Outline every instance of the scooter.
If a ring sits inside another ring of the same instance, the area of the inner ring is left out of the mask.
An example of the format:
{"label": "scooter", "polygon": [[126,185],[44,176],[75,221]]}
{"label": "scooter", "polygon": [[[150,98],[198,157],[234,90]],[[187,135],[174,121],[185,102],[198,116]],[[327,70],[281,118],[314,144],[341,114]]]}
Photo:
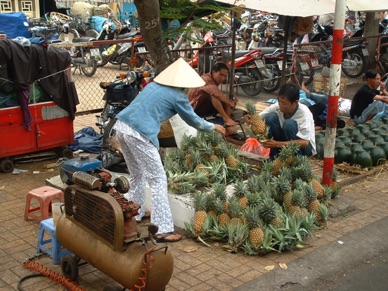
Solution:
{"label": "scooter", "polygon": [[[263,81],[266,77],[268,80],[271,76],[267,72],[264,64],[261,58],[262,56],[262,51],[259,49],[248,51],[244,51],[236,52],[236,58],[234,63],[235,71],[234,81],[241,87],[245,94],[249,96],[255,96],[259,94],[263,88]],[[230,67],[232,64],[231,60],[226,64]]]}
{"label": "scooter", "polygon": [[[147,51],[142,37],[138,31],[130,32],[123,34],[118,35],[116,39],[119,40],[128,39],[129,41],[124,43],[120,43],[109,46],[105,51],[103,47],[99,49],[100,55],[95,55],[100,59],[98,62],[98,66],[101,67],[105,66],[108,62],[114,65],[119,65],[119,69],[121,70],[122,65],[126,65],[131,66],[130,62],[131,62],[131,55],[134,53],[143,52]],[[144,62],[142,58],[138,57],[136,59],[136,63],[132,65],[132,66],[138,67],[142,66]]]}
{"label": "scooter", "polygon": [[191,67],[198,69],[198,73],[201,75],[210,72],[211,68],[212,61],[215,57],[212,48],[216,46],[215,40],[213,36],[213,32],[212,31],[208,31],[205,35],[204,37],[204,41],[198,49],[192,59],[188,62]]}
{"label": "scooter", "polygon": [[[74,68],[73,75],[78,68],[84,75],[88,77],[92,77],[95,73],[97,69],[97,62],[95,58],[92,54],[90,48],[82,46],[72,45],[68,50],[70,54],[71,58],[71,64]],[[92,37],[73,37],[72,35],[71,40],[72,44],[95,41],[96,39]],[[60,39],[66,39],[62,36],[70,33],[71,33],[70,27],[68,23],[63,25],[63,31],[60,36]]]}
{"label": "scooter", "polygon": [[122,74],[113,82],[101,82],[100,86],[105,92],[103,99],[105,102],[103,110],[100,115],[97,115],[97,121],[96,126],[100,129],[100,133],[103,134],[103,148],[108,149],[110,140],[114,134],[112,129],[116,121],[115,116],[133,101],[144,85],[144,82],[142,86],[143,74],[134,71],[130,71],[126,74]]}

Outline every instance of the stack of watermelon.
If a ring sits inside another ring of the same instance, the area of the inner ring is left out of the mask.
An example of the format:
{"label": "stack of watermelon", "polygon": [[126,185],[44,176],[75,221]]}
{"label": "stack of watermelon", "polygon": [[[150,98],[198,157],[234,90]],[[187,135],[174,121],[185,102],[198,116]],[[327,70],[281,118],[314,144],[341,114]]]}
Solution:
{"label": "stack of watermelon", "polygon": [[[350,127],[338,129],[336,138],[334,159],[336,164],[339,164],[345,162],[351,165],[357,165],[363,168],[368,168],[379,165],[384,164],[388,158],[388,116],[380,119],[372,120],[354,127]],[[325,132],[316,133],[317,156],[321,159],[323,159],[324,148]]]}

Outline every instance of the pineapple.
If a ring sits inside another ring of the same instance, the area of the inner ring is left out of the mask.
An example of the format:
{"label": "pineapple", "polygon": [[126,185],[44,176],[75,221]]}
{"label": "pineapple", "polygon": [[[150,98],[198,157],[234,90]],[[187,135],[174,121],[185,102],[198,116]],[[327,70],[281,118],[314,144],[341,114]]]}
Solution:
{"label": "pineapple", "polygon": [[263,223],[259,216],[259,214],[256,207],[254,206],[248,206],[245,211],[245,216],[250,230],[249,235],[249,242],[255,246],[259,246],[263,242],[265,238],[263,228]]}
{"label": "pineapple", "polygon": [[234,191],[235,189],[234,195],[238,198],[243,209],[245,209],[247,206],[247,199],[246,195],[247,189],[245,182],[241,180],[238,180],[234,185]]}
{"label": "pineapple", "polygon": [[287,176],[287,171],[280,173],[280,175],[272,178],[271,184],[274,190],[275,195],[274,196],[275,200],[279,203],[283,202],[283,204],[285,204],[287,208],[290,206],[291,202],[291,184]]}
{"label": "pineapple", "polygon": [[273,199],[269,197],[265,197],[263,200],[261,205],[259,209],[259,214],[265,223],[272,225],[277,228],[281,226],[282,224],[282,220],[278,214],[279,204],[276,203]]}
{"label": "pineapple", "polygon": [[246,105],[247,110],[249,115],[250,115],[251,124],[251,128],[252,132],[256,135],[261,135],[265,134],[266,130],[266,126],[265,122],[256,112],[256,108],[254,103],[252,102],[247,102]]}
{"label": "pineapple", "polygon": [[304,189],[308,203],[308,208],[309,212],[315,214],[315,215],[318,219],[320,203],[318,199],[317,198],[317,194],[311,184],[305,184]]}
{"label": "pineapple", "polygon": [[295,143],[291,142],[280,150],[279,154],[273,162],[273,175],[278,175],[281,169],[285,167],[290,166],[293,160],[293,156],[297,153],[299,149],[299,145]]}
{"label": "pineapple", "polygon": [[215,198],[214,203],[215,210],[217,217],[217,218],[219,225],[223,226],[229,223],[230,222],[230,218],[228,214],[227,214],[225,210],[224,203],[220,198]]}
{"label": "pineapple", "polygon": [[215,193],[210,193],[212,194],[206,195],[206,207],[207,213],[209,216],[216,217],[215,202],[216,198],[214,194]]}
{"label": "pineapple", "polygon": [[317,194],[317,198],[320,199],[324,198],[325,190],[322,184],[314,177],[313,177],[310,182],[314,189]]}
{"label": "pineapple", "polygon": [[231,197],[229,200],[229,206],[231,219],[229,223],[236,226],[236,225],[244,223],[241,218],[242,212],[242,207],[238,198],[236,197]]}
{"label": "pineapple", "polygon": [[334,198],[338,196],[340,189],[337,182],[339,177],[338,171],[335,169],[333,169],[333,175],[332,182],[330,186],[332,193],[331,198]]}
{"label": "pineapple", "polygon": [[228,154],[225,159],[225,164],[226,162],[227,166],[233,169],[237,169],[238,165],[237,152],[235,148],[233,147],[229,147],[228,152]]}
{"label": "pineapple", "polygon": [[323,204],[320,204],[319,208],[318,209],[318,213],[317,217],[318,223],[322,226],[326,225],[328,216],[328,211],[327,207]]}
{"label": "pineapple", "polygon": [[255,193],[260,191],[259,184],[260,186],[260,181],[259,176],[255,175],[251,175],[247,180],[247,184],[246,184],[248,192]]}
{"label": "pineapple", "polygon": [[194,195],[194,204],[195,208],[194,219],[194,230],[197,234],[202,232],[202,227],[205,222],[207,216],[206,209],[207,203],[207,199],[205,195],[200,192],[196,192]]}
{"label": "pineapple", "polygon": [[247,206],[257,206],[261,203],[262,199],[260,193],[256,192],[249,192],[246,194],[247,202]]}
{"label": "pineapple", "polygon": [[227,214],[229,211],[229,203],[227,200],[226,186],[224,184],[218,183],[214,183],[212,187],[212,189],[216,198],[220,198],[224,205],[225,211]]}
{"label": "pineapple", "polygon": [[291,202],[292,204],[288,209],[288,210],[291,215],[295,214],[296,217],[299,218],[302,216],[302,212],[301,208],[302,208],[304,203],[303,203],[305,198],[303,193],[302,191],[298,189],[294,189],[294,190],[292,193],[292,198]]}

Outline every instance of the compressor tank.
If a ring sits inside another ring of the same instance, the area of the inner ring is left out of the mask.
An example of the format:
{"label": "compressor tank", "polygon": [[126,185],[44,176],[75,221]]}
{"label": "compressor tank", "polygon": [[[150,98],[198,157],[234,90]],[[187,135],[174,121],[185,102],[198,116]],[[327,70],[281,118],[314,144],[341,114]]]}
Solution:
{"label": "compressor tank", "polygon": [[144,245],[138,240],[127,244],[124,240],[124,220],[121,209],[115,199],[107,194],[96,191],[84,189],[76,185],[72,185],[65,190],[65,214],[59,219],[56,230],[57,239],[62,245],[80,258],[87,262],[126,288],[133,289],[137,286],[143,286],[143,280],[147,281],[145,290],[163,290],[168,283],[173,273],[173,257],[165,245],[154,245],[149,242]]}

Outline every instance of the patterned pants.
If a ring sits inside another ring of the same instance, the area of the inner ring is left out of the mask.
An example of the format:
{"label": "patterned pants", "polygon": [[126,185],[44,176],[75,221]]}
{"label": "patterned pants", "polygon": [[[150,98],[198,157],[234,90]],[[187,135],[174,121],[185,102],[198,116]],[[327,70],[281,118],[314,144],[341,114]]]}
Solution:
{"label": "patterned pants", "polygon": [[174,231],[174,226],[173,219],[168,199],[167,183],[167,179],[158,150],[150,141],[142,136],[136,131],[123,122],[117,121],[114,127],[119,144],[130,174],[130,189],[129,193],[133,202],[141,205],[140,212],[136,219],[141,220],[145,213],[144,204],[145,204],[146,182],[149,184],[151,197],[151,223],[157,224],[159,228],[158,233],[165,233]]}

